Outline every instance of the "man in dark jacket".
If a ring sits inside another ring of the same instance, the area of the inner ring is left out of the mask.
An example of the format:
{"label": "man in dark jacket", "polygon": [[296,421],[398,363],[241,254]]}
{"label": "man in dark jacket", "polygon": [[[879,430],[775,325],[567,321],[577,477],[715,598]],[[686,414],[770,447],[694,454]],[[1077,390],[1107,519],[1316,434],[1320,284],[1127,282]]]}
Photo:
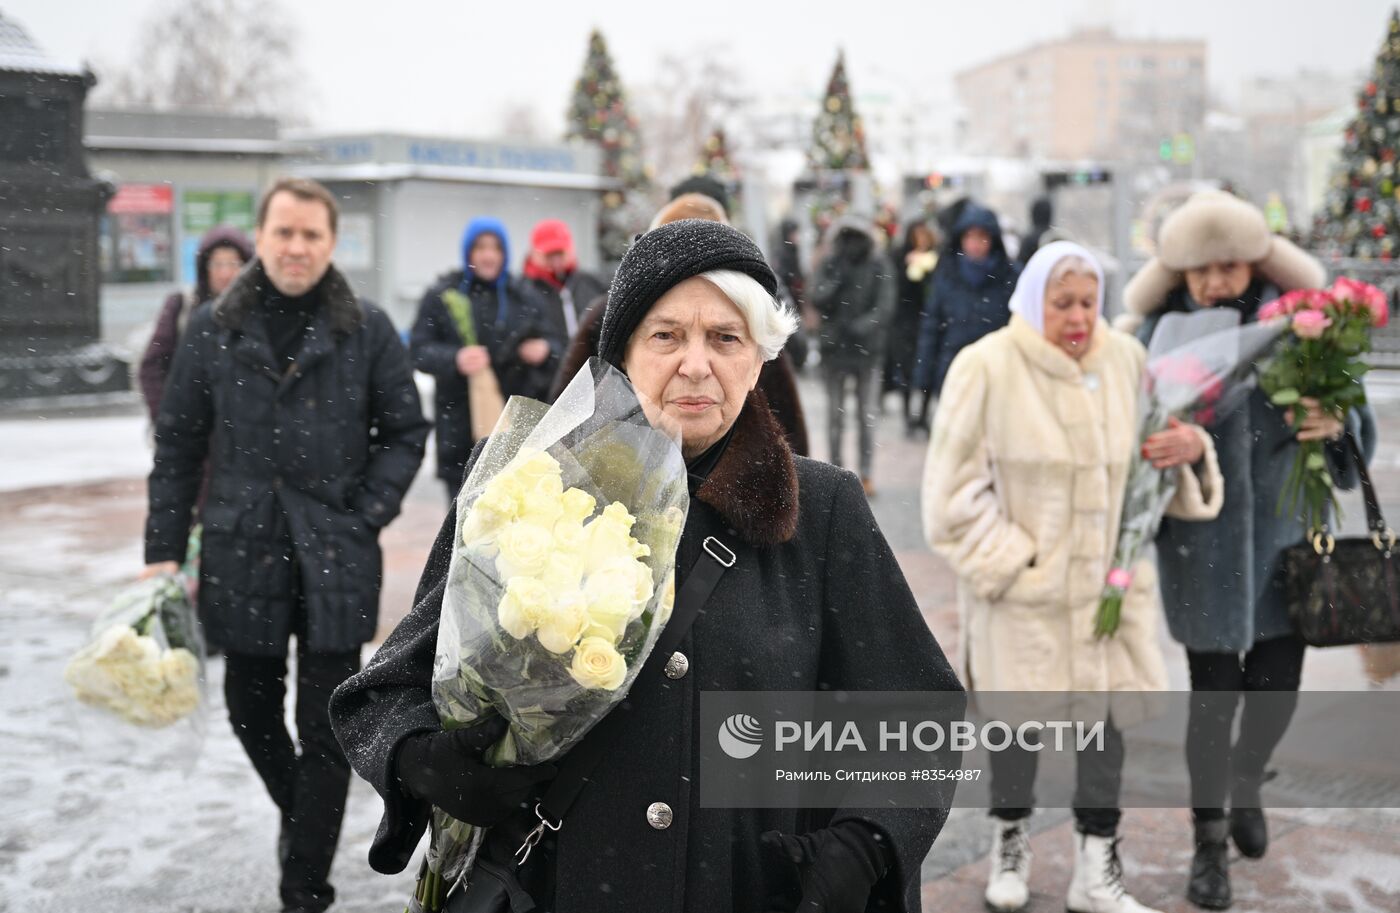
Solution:
{"label": "man in dark jacket", "polygon": [[873,475],[874,429],[876,419],[875,374],[881,363],[883,334],[893,315],[896,286],[888,258],[876,255],[878,242],[873,225],[846,216],[832,226],[833,238],[830,255],[817,268],[810,298],[821,319],[820,340],[821,362],[827,386],[829,461],[841,467],[846,388],[850,379],[854,381],[860,445],[859,471],[866,494],[874,495]]}
{"label": "man in dark jacket", "polygon": [[[211,474],[206,506],[199,596],[226,651],[225,693],[231,725],[281,813],[280,892],[285,911],[323,911],[335,898],[328,878],[338,838],[349,781],[349,767],[330,729],[327,707],[331,691],[359,668],[360,649],[376,630],[381,570],[378,531],[395,517],[422,458],[428,428],[402,343],[384,312],[359,299],[331,263],[337,220],[336,200],[322,186],[306,179],[282,179],[264,197],[258,212],[256,259],[217,301],[196,311],[177,351],[158,420],[145,541],[147,576],[178,570],[207,459]],[[284,724],[288,641],[297,638],[297,752]]]}
{"label": "man in dark jacket", "polygon": [[[576,334],[589,305],[607,292],[607,284],[590,272],[580,269],[571,231],[566,223],[557,219],[546,219],[535,225],[531,237],[531,248],[524,265],[523,274],[531,290],[535,292],[541,304],[551,341],[563,340],[565,348]],[[551,372],[557,372],[563,348],[552,351],[548,364]]]}
{"label": "man in dark jacket", "polygon": [[932,286],[921,317],[915,371],[915,385],[938,396],[952,361],[962,349],[989,333],[1006,326],[1010,319],[1009,301],[1020,270],[1006,252],[999,223],[994,212],[969,201],[963,206],[934,271]]}
{"label": "man in dark jacket", "polygon": [[472,220],[462,235],[462,268],[445,273],[424,293],[410,336],[410,352],[414,367],[436,378],[435,419],[438,472],[452,499],[460,488],[467,459],[475,440],[468,394],[470,380],[490,367],[505,398],[516,395],[545,400],[568,338],[553,332],[538,297],[526,284],[509,275],[509,237],[501,221],[484,217]]}

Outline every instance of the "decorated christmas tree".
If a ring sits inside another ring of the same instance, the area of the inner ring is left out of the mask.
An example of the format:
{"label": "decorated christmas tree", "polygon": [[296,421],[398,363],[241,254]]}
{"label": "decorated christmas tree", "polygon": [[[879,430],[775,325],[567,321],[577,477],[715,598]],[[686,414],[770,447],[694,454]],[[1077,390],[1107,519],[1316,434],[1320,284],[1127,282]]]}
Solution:
{"label": "decorated christmas tree", "polygon": [[599,241],[602,257],[614,261],[621,259],[633,235],[647,224],[651,207],[643,192],[650,181],[642,160],[637,120],[629,113],[624,91],[601,33],[595,30],[591,35],[583,70],[576,82],[568,117],[567,137],[597,144],[603,152],[603,175],[620,181],[622,188],[604,194],[599,226]]}
{"label": "decorated christmas tree", "polygon": [[869,161],[865,146],[864,131],[861,120],[855,111],[845,70],[843,53],[838,53],[836,64],[829,80],[822,106],[814,124],[812,144],[808,154],[809,164],[813,170],[843,171],[848,170],[862,171],[868,169]]}
{"label": "decorated christmas tree", "polygon": [[1346,130],[1340,160],[1333,173],[1323,209],[1316,226],[1316,241],[1322,250],[1334,256],[1389,260],[1395,256],[1400,238],[1400,167],[1396,162],[1400,138],[1400,12],[1392,12],[1385,40],[1367,82],[1357,95],[1358,111]]}
{"label": "decorated christmas tree", "polygon": [[738,173],[733,162],[725,133],[723,128],[716,128],[704,142],[694,169],[695,174],[714,178],[732,189],[738,178]]}
{"label": "decorated christmas tree", "polygon": [[[701,145],[698,157],[692,169],[692,176],[713,180],[724,188],[725,198],[721,201],[726,207],[730,220],[737,223],[741,223],[743,206],[740,173],[733,159],[723,127],[716,127]],[[673,195],[677,188],[672,188]]]}

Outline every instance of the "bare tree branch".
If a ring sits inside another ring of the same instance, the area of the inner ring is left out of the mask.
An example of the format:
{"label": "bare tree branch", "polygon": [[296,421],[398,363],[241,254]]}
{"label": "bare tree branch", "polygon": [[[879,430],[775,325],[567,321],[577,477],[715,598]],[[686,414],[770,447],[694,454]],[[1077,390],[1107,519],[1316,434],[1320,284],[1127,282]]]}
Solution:
{"label": "bare tree branch", "polygon": [[285,119],[296,119],[302,110],[305,82],[297,60],[295,27],[272,0],[168,0],[145,24],[134,58],[124,66],[105,74],[97,92],[100,103],[160,109],[187,108],[214,109],[231,113],[276,115]]}

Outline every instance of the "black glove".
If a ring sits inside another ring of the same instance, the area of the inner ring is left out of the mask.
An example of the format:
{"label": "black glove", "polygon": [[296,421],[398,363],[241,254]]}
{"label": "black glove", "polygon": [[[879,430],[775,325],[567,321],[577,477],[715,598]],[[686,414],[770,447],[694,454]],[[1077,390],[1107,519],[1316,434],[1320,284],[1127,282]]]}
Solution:
{"label": "black glove", "polygon": [[395,766],[402,790],[409,796],[432,804],[459,820],[478,826],[492,826],[519,810],[539,784],[553,778],[557,772],[555,766],[547,763],[533,766],[492,767],[481,761],[485,751],[501,739],[509,726],[503,718],[496,716],[485,722],[465,728],[414,735],[405,739],[397,751]]}
{"label": "black glove", "polygon": [[760,843],[773,855],[798,866],[803,898],[794,913],[863,913],[873,887],[892,865],[893,851],[874,828],[859,821],[847,820],[831,827],[796,836],[771,831],[760,834]]}

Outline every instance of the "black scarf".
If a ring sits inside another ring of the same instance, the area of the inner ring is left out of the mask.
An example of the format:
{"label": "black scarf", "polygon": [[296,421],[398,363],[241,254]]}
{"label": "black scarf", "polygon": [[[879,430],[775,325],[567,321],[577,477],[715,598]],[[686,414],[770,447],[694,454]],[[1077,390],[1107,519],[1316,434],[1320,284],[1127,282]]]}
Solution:
{"label": "black scarf", "polygon": [[720,439],[694,458],[687,461],[688,480],[690,493],[693,497],[719,463],[727,448],[734,434],[734,427],[732,426]]}
{"label": "black scarf", "polygon": [[263,304],[269,339],[277,364],[281,366],[294,359],[299,352],[306,331],[323,298],[323,287],[326,281],[324,275],[316,286],[301,296],[286,296],[276,289],[269,280],[264,289]]}

